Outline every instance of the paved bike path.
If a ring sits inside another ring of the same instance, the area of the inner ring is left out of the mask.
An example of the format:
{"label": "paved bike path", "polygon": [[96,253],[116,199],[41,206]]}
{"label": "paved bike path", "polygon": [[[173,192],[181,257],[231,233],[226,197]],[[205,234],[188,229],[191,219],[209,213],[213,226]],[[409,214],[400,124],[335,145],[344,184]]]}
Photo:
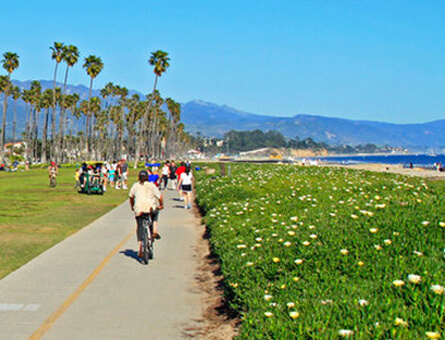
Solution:
{"label": "paved bike path", "polygon": [[164,192],[166,207],[161,213],[159,231],[163,238],[155,243],[155,259],[145,266],[137,260],[134,218],[127,202],[121,205],[64,241],[58,244],[0,281],[0,339],[10,340],[31,339],[108,339],[178,339],[187,338],[187,328],[194,328],[200,317],[202,309],[200,292],[195,283],[197,260],[195,247],[201,234],[199,219],[189,210],[183,209],[182,202],[177,201],[177,192]]}

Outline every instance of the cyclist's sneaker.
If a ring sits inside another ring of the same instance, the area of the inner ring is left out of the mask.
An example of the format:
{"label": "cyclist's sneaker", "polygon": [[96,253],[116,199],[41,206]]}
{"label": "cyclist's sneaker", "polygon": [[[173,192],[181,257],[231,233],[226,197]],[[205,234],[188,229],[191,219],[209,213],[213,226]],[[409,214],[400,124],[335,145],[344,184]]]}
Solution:
{"label": "cyclist's sneaker", "polygon": [[154,238],[160,240],[158,239],[162,239],[161,238],[160,234],[156,233],[153,233],[153,236]]}

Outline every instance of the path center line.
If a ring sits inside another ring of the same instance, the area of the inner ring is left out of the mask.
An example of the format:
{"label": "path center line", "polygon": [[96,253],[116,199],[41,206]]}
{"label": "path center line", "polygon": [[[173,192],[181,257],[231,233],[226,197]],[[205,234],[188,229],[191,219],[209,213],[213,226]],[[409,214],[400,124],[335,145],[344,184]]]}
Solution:
{"label": "path center line", "polygon": [[27,340],[39,340],[43,335],[47,333],[50,329],[69,307],[99,274],[105,266],[111,259],[130,239],[134,233],[134,231],[132,231],[107,255],[104,259],[93,271],[89,276],[60,306],[54,313],[45,320],[42,324]]}

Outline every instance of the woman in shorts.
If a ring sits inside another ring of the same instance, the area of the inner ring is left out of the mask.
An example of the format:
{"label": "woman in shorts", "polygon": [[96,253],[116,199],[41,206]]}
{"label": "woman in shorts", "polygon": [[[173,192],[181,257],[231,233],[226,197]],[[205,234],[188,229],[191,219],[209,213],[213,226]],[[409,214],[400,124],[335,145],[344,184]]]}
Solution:
{"label": "woman in shorts", "polygon": [[193,176],[190,167],[186,167],[185,172],[183,172],[180,176],[180,178],[178,184],[178,189],[181,189],[183,193],[185,200],[185,204],[184,208],[187,209],[191,209],[192,196],[192,192]]}

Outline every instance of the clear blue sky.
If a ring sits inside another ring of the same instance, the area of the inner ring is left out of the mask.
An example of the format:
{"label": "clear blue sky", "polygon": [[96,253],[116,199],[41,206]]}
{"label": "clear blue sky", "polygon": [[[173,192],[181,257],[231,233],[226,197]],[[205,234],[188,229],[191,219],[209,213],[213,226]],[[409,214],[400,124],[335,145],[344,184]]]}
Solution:
{"label": "clear blue sky", "polygon": [[101,87],[109,81],[146,93],[151,92],[154,76],[147,62],[151,52],[160,49],[167,51],[171,59],[171,68],[159,79],[158,87],[162,96],[185,102],[196,99],[227,105],[243,111],[276,116],[292,116],[300,113],[360,120],[412,123],[445,119],[445,2],[430,0],[421,1],[409,0],[324,0],[226,0],[222,1],[196,0],[136,0],[124,1],[84,0],[13,0],[1,4],[0,37],[0,54],[9,51],[19,53],[21,66],[13,75],[14,80],[52,79],[54,65],[48,48],[56,41],[77,45],[83,58],[71,71],[69,83],[88,85],[88,78],[81,66],[84,57],[93,54],[101,57],[106,66],[98,77],[94,87]]}

